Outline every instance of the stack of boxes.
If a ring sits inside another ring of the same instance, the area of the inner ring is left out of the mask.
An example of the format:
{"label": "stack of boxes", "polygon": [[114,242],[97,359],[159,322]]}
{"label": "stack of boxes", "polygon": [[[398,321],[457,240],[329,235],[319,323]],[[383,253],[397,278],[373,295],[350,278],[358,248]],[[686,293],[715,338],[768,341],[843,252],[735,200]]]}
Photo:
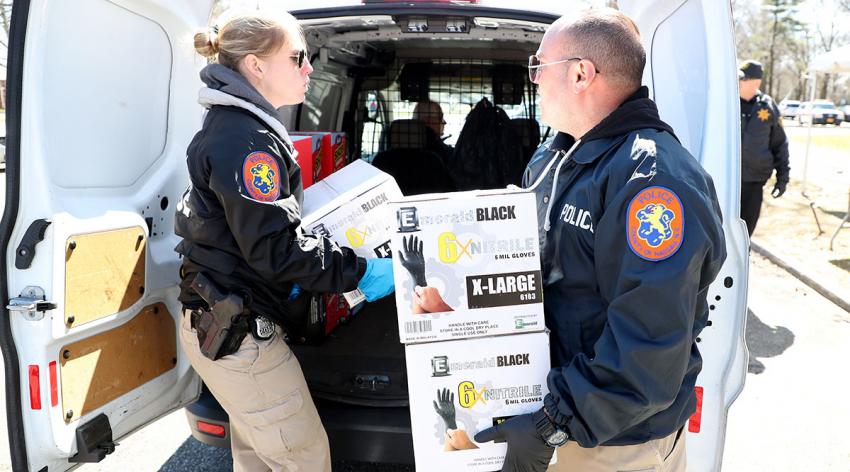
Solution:
{"label": "stack of boxes", "polygon": [[343,168],[347,161],[347,142],[345,133],[341,132],[292,132],[291,137],[298,153],[297,160],[302,171],[302,184],[305,189]]}
{"label": "stack of boxes", "polygon": [[405,343],[414,449],[417,471],[490,471],[500,469],[506,450],[506,443],[474,443],[474,434],[514,416],[539,410],[547,391],[546,378],[550,368],[549,342],[544,320],[536,204],[532,193],[505,190],[410,197],[389,203],[394,224],[392,242],[400,340]]}
{"label": "stack of boxes", "polygon": [[[290,135],[297,153],[296,159],[301,169],[302,184],[305,191],[305,201],[308,205],[312,200],[328,204],[328,199],[324,197],[318,197],[314,194],[323,194],[328,186],[312,193],[306,190],[345,166],[347,162],[347,143],[345,133],[339,132],[295,132]],[[351,308],[346,298],[339,294],[326,294],[318,315],[324,318],[324,335],[328,334],[340,323],[345,321],[351,315]],[[303,209],[302,214],[307,215],[314,212],[319,208],[313,207]]]}

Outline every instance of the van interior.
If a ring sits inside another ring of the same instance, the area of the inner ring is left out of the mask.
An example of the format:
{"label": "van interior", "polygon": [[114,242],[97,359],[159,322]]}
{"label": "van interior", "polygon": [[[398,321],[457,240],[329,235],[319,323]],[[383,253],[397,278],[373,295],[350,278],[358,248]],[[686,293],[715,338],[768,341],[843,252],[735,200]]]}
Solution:
{"label": "van interior", "polygon": [[[364,159],[394,177],[405,195],[479,188],[497,188],[520,183],[522,172],[536,147],[553,132],[541,124],[534,83],[530,82],[525,65],[540,43],[546,24],[514,19],[381,16],[336,18],[318,21],[302,20],[314,69],[307,98],[301,106],[289,110],[293,128],[302,131],[343,130],[348,137],[348,160]],[[335,440],[334,416],[352,414],[359,407],[384,410],[369,415],[393,415],[393,410],[399,411],[398,422],[409,426],[404,348],[400,343],[393,297],[355,308],[356,314],[319,344],[293,346],[322,414],[336,456],[350,456],[343,439]],[[429,101],[440,105],[436,113],[414,113],[417,107]]]}
{"label": "van interior", "polygon": [[[540,124],[535,92],[525,65],[539,44],[545,25],[519,21],[473,18],[441,19],[376,16],[327,20],[304,27],[313,66],[307,100],[294,111],[294,127],[300,131],[343,130],[348,137],[348,160],[364,159],[395,178],[404,195],[519,185],[524,167],[541,141],[553,133]],[[403,346],[399,341],[394,302],[383,301],[363,307],[346,325],[339,328],[319,346],[297,346],[297,355],[317,397],[375,406],[406,406],[407,398]],[[485,183],[466,170],[461,161],[483,170],[487,160],[496,165],[476,173],[501,176]],[[436,102],[441,112],[414,113],[418,103]],[[444,125],[442,136],[430,125],[433,121]],[[505,138],[515,146],[510,150],[499,144]],[[487,148],[484,153],[469,150]]]}

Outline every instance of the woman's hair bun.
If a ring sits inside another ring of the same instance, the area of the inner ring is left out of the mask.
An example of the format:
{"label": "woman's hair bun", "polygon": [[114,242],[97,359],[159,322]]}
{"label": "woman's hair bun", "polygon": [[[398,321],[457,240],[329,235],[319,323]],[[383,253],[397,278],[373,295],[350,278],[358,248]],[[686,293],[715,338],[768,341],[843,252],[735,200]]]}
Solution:
{"label": "woman's hair bun", "polygon": [[194,35],[194,46],[196,50],[201,56],[209,58],[215,56],[219,51],[218,28],[212,27],[207,30],[199,32]]}

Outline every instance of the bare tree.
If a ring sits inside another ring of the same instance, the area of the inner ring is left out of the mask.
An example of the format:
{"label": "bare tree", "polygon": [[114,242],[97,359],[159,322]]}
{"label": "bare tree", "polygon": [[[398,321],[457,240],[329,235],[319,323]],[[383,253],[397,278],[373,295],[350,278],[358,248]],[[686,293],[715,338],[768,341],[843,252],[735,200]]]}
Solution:
{"label": "bare tree", "polygon": [[[819,16],[823,19],[815,23],[814,27],[815,33],[814,38],[816,42],[815,46],[818,52],[828,52],[840,45],[847,42],[850,37],[844,23],[848,18],[846,14],[842,14],[842,10],[846,8],[845,4],[850,3],[848,0],[843,0],[843,4],[832,0],[818,0],[815,4],[815,8],[824,13]],[[819,97],[828,98],[831,94],[829,93],[833,78],[831,74],[824,74],[819,93]]]}
{"label": "bare tree", "polygon": [[8,42],[10,26],[12,5],[12,0],[0,0],[0,26],[2,26],[2,30],[0,30],[0,66],[5,69],[6,65],[8,46]]}
{"label": "bare tree", "polygon": [[768,61],[766,71],[768,75],[767,88],[767,94],[772,95],[779,90],[774,90],[774,84],[780,74],[776,67],[777,63],[781,63],[786,51],[782,51],[786,45],[793,41],[798,33],[804,29],[804,25],[795,18],[800,0],[765,0],[764,7],[769,14],[771,27],[770,36]]}

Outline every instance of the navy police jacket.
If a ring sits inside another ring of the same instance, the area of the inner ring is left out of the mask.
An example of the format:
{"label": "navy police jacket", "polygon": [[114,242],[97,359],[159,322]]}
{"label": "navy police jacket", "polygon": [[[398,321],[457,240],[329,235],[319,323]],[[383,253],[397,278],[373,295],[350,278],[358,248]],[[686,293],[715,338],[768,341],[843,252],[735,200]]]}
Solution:
{"label": "navy police jacket", "polygon": [[749,101],[740,100],[741,112],[741,135],[742,139],[741,154],[741,176],[743,182],[766,182],[776,170],[776,181],[787,183],[790,175],[788,141],[782,123],[781,115],[775,103],[771,97],[759,91],[753,99]]}
{"label": "navy police jacket", "polygon": [[540,219],[546,324],[551,331],[552,368],[547,380],[550,392],[545,399],[546,412],[583,447],[637,444],[669,435],[683,426],[695,409],[694,383],[703,363],[695,340],[708,321],[707,291],[726,257],[721,214],[712,180],[695,159],[681,146],[669,126],[662,122],[644,86],[584,137],[571,154],[566,153],[575,141],[562,132],[540,147],[528,165],[523,184],[536,192]]}
{"label": "navy police jacket", "polygon": [[353,290],[365,268],[365,261],[326,237],[305,234],[299,229],[303,194],[301,175],[288,134],[276,116],[276,111],[237,73],[219,64],[211,64],[202,71],[202,78],[208,86],[201,89],[199,102],[208,109],[202,128],[194,137],[186,151],[190,184],[176,208],[175,233],[183,239],[176,249],[183,257],[180,301],[187,307],[203,306],[204,302],[190,286],[195,273],[202,271],[224,290],[244,295],[252,312],[268,316],[287,328],[286,310],[288,297],[294,283],[311,292],[336,293]]}

